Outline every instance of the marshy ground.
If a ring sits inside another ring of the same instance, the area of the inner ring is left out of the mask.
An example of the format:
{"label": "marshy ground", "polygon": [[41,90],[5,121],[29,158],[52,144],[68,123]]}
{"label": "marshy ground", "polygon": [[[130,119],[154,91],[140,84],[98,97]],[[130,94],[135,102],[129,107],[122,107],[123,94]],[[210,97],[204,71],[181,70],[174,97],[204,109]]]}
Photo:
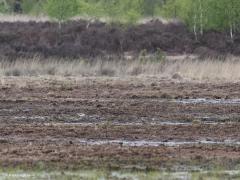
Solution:
{"label": "marshy ground", "polygon": [[114,169],[163,170],[180,170],[203,169],[207,170],[217,168],[233,169],[238,167],[240,154],[240,145],[239,126],[240,83],[232,82],[213,82],[203,83],[195,81],[187,81],[154,77],[66,77],[48,76],[32,77],[20,76],[18,77],[2,77],[0,96],[0,123],[0,162],[2,167],[12,167],[16,166],[37,167],[40,162],[46,167],[53,167],[61,169],[99,168]]}
{"label": "marshy ground", "polygon": [[[1,41],[0,82],[0,164],[1,168],[0,179],[61,179],[195,179],[223,179],[232,178],[239,179],[240,149],[240,137],[239,133],[240,123],[240,87],[239,58],[225,55],[229,53],[238,55],[238,42],[229,47],[224,34],[210,32],[203,36],[198,45],[194,44],[193,36],[182,24],[174,23],[167,24],[157,21],[153,21],[127,29],[123,29],[117,26],[109,26],[101,22],[91,24],[86,28],[87,21],[72,22],[64,24],[63,29],[59,31],[57,24],[46,21],[40,22],[10,22],[1,22],[0,37]],[[217,56],[221,56],[221,60],[208,59]],[[187,53],[196,53],[198,57]],[[223,54],[218,52],[224,50]]]}

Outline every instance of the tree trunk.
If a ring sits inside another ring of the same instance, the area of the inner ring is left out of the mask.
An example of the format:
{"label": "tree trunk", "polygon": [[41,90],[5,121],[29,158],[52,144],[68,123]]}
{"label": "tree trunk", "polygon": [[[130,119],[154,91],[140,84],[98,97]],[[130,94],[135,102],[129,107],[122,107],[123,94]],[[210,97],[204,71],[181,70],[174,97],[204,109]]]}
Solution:
{"label": "tree trunk", "polygon": [[197,35],[197,15],[195,13],[194,18],[194,27],[193,27],[195,39],[197,41],[198,40]]}
{"label": "tree trunk", "polygon": [[234,35],[233,30],[233,26],[231,22],[230,24],[230,34],[231,40],[233,43]]}
{"label": "tree trunk", "polygon": [[203,13],[202,0],[199,0],[200,12],[200,34],[203,35]]}

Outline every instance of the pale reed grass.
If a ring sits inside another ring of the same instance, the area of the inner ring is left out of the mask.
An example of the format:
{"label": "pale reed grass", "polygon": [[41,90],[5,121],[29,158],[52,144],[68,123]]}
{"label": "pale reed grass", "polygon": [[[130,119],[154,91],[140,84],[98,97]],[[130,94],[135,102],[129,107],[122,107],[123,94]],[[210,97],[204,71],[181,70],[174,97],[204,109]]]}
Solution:
{"label": "pale reed grass", "polygon": [[7,61],[0,61],[0,76],[43,76],[47,75],[54,76],[72,76],[95,77],[122,77],[143,76],[174,79],[181,81],[189,81],[193,80],[198,81],[227,81],[231,82],[236,81],[240,81],[240,59],[232,57],[224,61],[208,59],[204,60],[182,59],[177,60],[155,61],[147,60],[143,62],[137,59],[135,60],[117,60],[113,61],[99,60],[89,61],[85,60],[51,59],[41,59],[37,57],[32,59],[19,59],[14,62],[10,63]]}

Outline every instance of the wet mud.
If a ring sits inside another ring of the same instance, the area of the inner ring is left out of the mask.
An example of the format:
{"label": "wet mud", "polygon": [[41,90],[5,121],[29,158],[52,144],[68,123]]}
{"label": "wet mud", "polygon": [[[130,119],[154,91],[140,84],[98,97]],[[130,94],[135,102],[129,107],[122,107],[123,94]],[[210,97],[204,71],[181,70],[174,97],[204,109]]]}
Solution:
{"label": "wet mud", "polygon": [[[129,79],[107,78],[81,78],[77,79],[64,78],[60,80],[29,77],[6,77],[0,87],[0,164],[4,167],[20,165],[26,165],[32,167],[36,166],[41,162],[49,166],[64,168],[97,167],[115,168],[162,169],[167,168],[172,169],[184,166],[198,166],[206,169],[219,165],[228,168],[236,167],[240,161],[240,139],[239,130],[240,126],[239,91],[240,83],[209,83],[205,84],[193,82],[178,82],[154,78],[133,78]],[[21,87],[18,82],[25,82]]]}

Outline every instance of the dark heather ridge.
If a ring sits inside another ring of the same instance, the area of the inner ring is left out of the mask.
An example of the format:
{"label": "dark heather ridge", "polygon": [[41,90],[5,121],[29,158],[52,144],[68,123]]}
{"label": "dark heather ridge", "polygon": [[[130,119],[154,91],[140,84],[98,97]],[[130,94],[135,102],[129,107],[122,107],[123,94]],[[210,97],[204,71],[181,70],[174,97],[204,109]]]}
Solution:
{"label": "dark heather ridge", "polygon": [[62,57],[77,58],[81,57],[86,58],[107,57],[112,55],[122,57],[124,53],[130,52],[134,55],[136,55],[143,51],[150,53],[160,51],[170,55],[175,55],[189,53],[197,54],[204,57],[208,56],[212,57],[229,54],[240,55],[240,34],[236,35],[234,40],[232,41],[227,33],[213,32],[207,32],[196,41],[194,35],[181,23],[171,23],[165,24],[157,20],[151,21],[145,24],[138,25],[133,27],[127,27],[122,25],[116,24],[109,25],[101,22],[95,22],[90,24],[86,21],[81,20],[79,21],[73,21],[63,24],[60,30],[58,23],[48,22],[16,22],[12,23],[8,22],[4,22],[0,23],[0,50],[1,58],[10,60],[19,57],[30,58],[36,55],[44,57]]}

